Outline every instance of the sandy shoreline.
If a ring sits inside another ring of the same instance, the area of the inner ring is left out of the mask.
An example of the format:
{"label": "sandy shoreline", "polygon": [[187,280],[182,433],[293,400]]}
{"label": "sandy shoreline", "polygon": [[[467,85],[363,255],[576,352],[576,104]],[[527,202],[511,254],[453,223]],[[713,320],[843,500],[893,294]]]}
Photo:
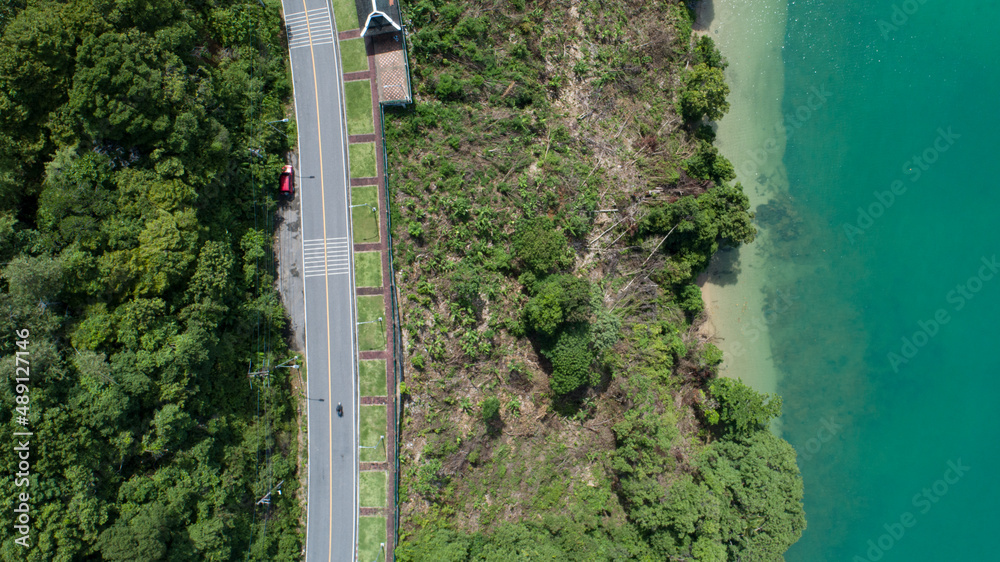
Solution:
{"label": "sandy shoreline", "polygon": [[[788,0],[703,1],[699,5],[695,31],[711,36],[729,64],[725,74],[730,88],[730,110],[718,124],[716,145],[733,164],[753,209],[771,200],[775,194],[787,191],[787,180],[783,164],[785,137],[781,111],[784,86],[782,51]],[[770,270],[765,250],[768,246],[768,231],[759,231],[756,242],[738,249],[719,252],[699,281],[708,317],[701,330],[724,351],[723,375],[740,378],[759,391],[775,393],[779,377],[772,358],[768,326],[774,314],[773,302],[768,309],[764,290],[779,272]]]}

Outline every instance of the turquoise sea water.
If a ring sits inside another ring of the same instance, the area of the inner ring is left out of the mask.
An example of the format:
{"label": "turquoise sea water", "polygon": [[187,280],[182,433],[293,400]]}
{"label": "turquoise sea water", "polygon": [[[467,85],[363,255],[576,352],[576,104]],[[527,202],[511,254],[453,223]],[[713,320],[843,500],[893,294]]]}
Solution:
{"label": "turquoise sea water", "polygon": [[799,450],[809,528],[787,555],[788,561],[931,561],[1000,560],[995,535],[1000,526],[1000,335],[997,325],[1000,308],[1000,108],[1000,5],[994,1],[894,0],[797,0],[789,4],[784,52],[785,72],[784,112],[790,135],[784,160],[789,178],[788,191],[775,192],[775,203],[757,211],[761,225],[777,234],[766,250],[774,270],[796,270],[791,279],[774,278],[765,291],[790,295],[792,305],[776,308],[770,316],[773,355],[782,375],[778,388],[785,402],[784,436]]}

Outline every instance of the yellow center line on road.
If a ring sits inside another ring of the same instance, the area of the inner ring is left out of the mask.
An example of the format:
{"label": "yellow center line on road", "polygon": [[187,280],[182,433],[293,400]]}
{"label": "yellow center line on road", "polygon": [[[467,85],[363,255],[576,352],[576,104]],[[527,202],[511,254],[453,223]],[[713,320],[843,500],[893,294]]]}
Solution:
{"label": "yellow center line on road", "polygon": [[327,359],[328,395],[330,399],[328,407],[328,435],[331,442],[330,447],[329,466],[331,470],[331,477],[328,481],[330,497],[329,504],[328,562],[332,562],[333,500],[332,489],[333,485],[332,472],[333,459],[332,442],[332,394],[330,325],[329,304],[329,274],[327,250],[327,231],[325,211],[325,190],[323,170],[323,157],[318,89],[314,50],[306,0],[301,0],[305,12],[306,28],[309,44],[316,110],[317,137],[319,162],[319,174],[321,189],[321,200],[324,262],[325,306],[327,345]]}

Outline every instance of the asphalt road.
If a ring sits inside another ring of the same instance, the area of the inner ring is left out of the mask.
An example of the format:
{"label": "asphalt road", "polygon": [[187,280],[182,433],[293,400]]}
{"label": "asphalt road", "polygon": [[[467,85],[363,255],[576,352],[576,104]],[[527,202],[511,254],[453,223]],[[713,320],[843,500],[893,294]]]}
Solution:
{"label": "asphalt road", "polygon": [[[347,170],[347,144],[342,79],[336,35],[328,0],[282,0],[290,51],[298,136],[298,167],[296,171],[296,197],[300,199],[300,221],[302,248],[301,273],[304,285],[308,413],[308,495],[306,561],[355,561],[358,505],[357,488],[358,471],[356,357],[356,319],[354,292],[352,241],[349,216],[349,182]],[[343,403],[344,417],[336,416],[336,404]]]}

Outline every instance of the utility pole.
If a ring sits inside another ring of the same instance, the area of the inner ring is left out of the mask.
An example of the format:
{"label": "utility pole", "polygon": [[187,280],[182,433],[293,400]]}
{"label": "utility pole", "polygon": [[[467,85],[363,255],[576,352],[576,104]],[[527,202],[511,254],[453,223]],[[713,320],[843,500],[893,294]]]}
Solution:
{"label": "utility pole", "polygon": [[264,380],[265,385],[266,387],[269,375],[269,370],[265,368],[257,371],[252,371],[252,361],[248,367],[248,377],[250,380],[250,385],[252,390],[253,380],[255,378],[259,378]]}
{"label": "utility pole", "polygon": [[259,500],[258,499],[257,505],[270,505],[271,498],[271,494],[276,491],[280,497],[281,493],[281,487],[283,483],[283,479],[273,488]]}

